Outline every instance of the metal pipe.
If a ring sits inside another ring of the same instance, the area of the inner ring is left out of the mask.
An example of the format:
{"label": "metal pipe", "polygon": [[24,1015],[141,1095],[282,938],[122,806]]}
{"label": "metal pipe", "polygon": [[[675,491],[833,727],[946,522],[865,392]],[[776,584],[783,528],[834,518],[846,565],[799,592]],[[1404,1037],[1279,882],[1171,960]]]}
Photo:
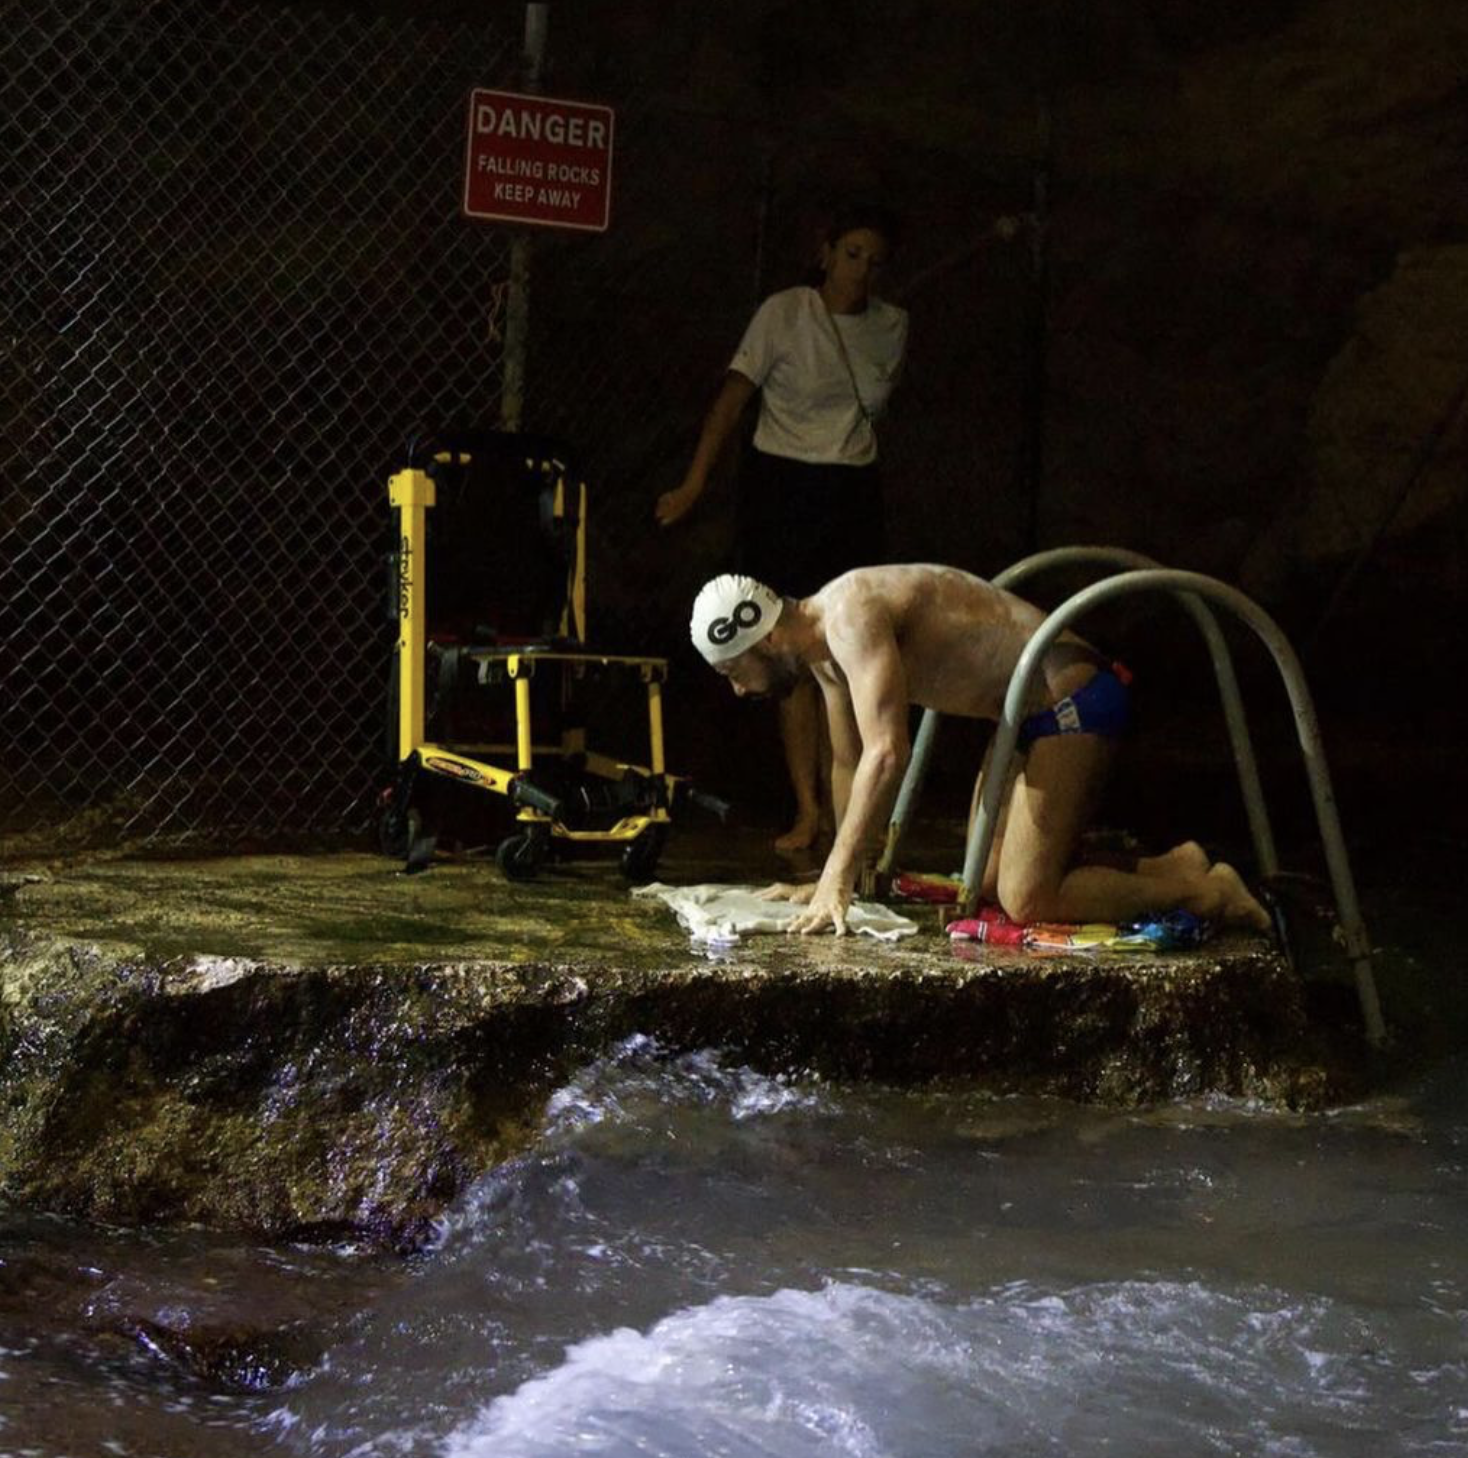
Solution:
{"label": "metal pipe", "polygon": [[[530,233],[522,228],[513,234],[510,245],[509,288],[506,303],[500,426],[505,431],[518,432],[523,426],[529,338],[529,309],[532,245]],[[526,4],[524,49],[522,57],[522,84],[527,92],[539,92],[543,74],[548,32],[549,6],[543,2]]]}
{"label": "metal pipe", "polygon": [[1032,551],[1041,538],[1043,527],[1044,462],[1048,359],[1050,187],[1054,153],[1050,97],[1043,96],[1038,99],[1036,122],[1038,159],[1032,179],[1031,209],[1027,219],[1030,249],[1030,287],[1027,301],[1028,323],[1028,351],[1024,390],[1024,424],[1019,463],[1019,484],[1025,506],[1025,542]]}
{"label": "metal pipe", "polygon": [[[1259,871],[1270,876],[1278,870],[1278,857],[1231,652],[1213,614],[1201,600],[1189,594],[1179,594],[1178,600],[1198,627],[1206,643],[1214,669]],[[1056,548],[1027,557],[996,576],[995,585],[1010,589],[1026,578],[1054,566],[1098,563],[1124,570],[1161,568],[1160,562],[1124,548],[1084,547]]]}
{"label": "metal pipe", "polygon": [[[1207,644],[1214,669],[1259,871],[1269,876],[1278,870],[1278,859],[1256,759],[1230,650],[1211,611],[1199,599],[1183,593],[1178,599],[1195,620]],[[883,853],[876,869],[879,885],[890,880],[908,824],[925,780],[938,716],[929,709],[924,716],[891,817]],[[1028,556],[995,576],[994,585],[1009,589],[1043,570],[1062,565],[1100,564],[1121,569],[1159,567],[1154,560],[1128,549],[1082,546],[1052,549]]]}
{"label": "metal pipe", "polygon": [[1369,941],[1359,907],[1315,712],[1297,657],[1279,626],[1251,598],[1222,582],[1198,573],[1165,569],[1127,571],[1081,590],[1049,615],[1023,650],[1011,678],[993,746],[993,756],[967,846],[963,877],[962,906],[967,915],[975,910],[984,867],[994,839],[1007,772],[1014,753],[1029,688],[1052,642],[1076,619],[1111,598],[1149,590],[1189,593],[1229,609],[1253,629],[1273,655],[1290,699],[1335,898],[1345,950],[1352,965],[1368,1043],[1378,1047],[1386,1036],[1371,966]]}
{"label": "metal pipe", "polygon": [[525,17],[525,40],[522,65],[524,83],[529,90],[538,91],[542,82],[548,35],[549,7],[548,3],[527,3]]}
{"label": "metal pipe", "polygon": [[534,759],[530,666],[517,656],[512,656],[507,661],[508,671],[514,683],[516,720],[517,769],[523,773],[533,769]]}
{"label": "metal pipe", "polygon": [[403,761],[416,752],[426,739],[426,529],[427,511],[435,505],[436,485],[425,471],[411,468],[393,475],[389,482],[389,504],[399,512],[399,541],[397,550],[398,672],[398,756]]}
{"label": "metal pipe", "polygon": [[657,775],[663,774],[666,768],[663,725],[661,684],[657,679],[649,677],[647,681],[647,697],[650,743],[650,770]]}
{"label": "metal pipe", "polygon": [[902,838],[914,807],[922,791],[940,716],[936,710],[925,709],[911,747],[907,766],[889,822],[885,846],[876,868],[877,888],[885,889],[895,866]]}

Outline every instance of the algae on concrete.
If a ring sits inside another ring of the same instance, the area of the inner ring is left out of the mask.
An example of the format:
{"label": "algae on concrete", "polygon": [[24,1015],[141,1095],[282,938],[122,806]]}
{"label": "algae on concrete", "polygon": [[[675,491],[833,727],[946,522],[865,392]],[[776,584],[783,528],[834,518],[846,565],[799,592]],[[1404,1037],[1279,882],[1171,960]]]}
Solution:
{"label": "algae on concrete", "polygon": [[1307,1046],[1302,989],[1283,959],[1260,939],[1225,938],[1185,956],[1047,956],[950,945],[930,915],[923,933],[891,945],[858,938],[750,938],[719,957],[695,949],[660,902],[633,899],[607,866],[562,867],[539,882],[510,884],[487,862],[450,862],[410,878],[373,856],[326,855],[82,862],[10,880],[0,913],[0,1195],[14,1204],[117,1221],[192,1221],[280,1238],[353,1238],[412,1247],[469,1179],[533,1141],[548,1094],[585,1062],[642,1033],[672,1053],[717,1046],[766,1071],[894,1081],[952,1080],[1127,1106],[1218,1092],[1311,1107],[1339,1088]]}

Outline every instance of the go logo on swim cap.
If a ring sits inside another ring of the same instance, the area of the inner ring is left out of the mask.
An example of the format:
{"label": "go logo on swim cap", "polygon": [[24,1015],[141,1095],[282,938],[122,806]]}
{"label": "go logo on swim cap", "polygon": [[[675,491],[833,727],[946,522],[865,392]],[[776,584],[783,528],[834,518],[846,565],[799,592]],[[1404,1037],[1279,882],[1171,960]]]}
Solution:
{"label": "go logo on swim cap", "polygon": [[721,647],[727,645],[742,631],[754,628],[762,621],[764,615],[760,605],[747,598],[737,604],[729,616],[713,619],[707,630],[707,638],[710,643]]}
{"label": "go logo on swim cap", "polygon": [[690,624],[690,638],[703,657],[713,665],[740,655],[765,638],[781,618],[784,602],[778,594],[755,578],[740,574],[724,574],[706,583],[695,598]]}

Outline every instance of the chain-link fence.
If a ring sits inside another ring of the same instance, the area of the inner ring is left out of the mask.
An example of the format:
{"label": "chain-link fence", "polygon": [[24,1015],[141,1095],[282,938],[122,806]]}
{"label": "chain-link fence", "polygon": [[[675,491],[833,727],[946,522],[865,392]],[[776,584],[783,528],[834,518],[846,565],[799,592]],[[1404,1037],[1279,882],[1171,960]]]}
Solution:
{"label": "chain-link fence", "polygon": [[411,424],[448,412],[485,413],[496,400],[500,348],[486,330],[490,289],[508,247],[502,233],[462,225],[455,170],[469,86],[511,76],[520,56],[516,31],[242,4],[199,6],[176,0],[46,0],[4,5],[0,57],[0,166],[5,172],[5,372],[0,407],[0,641],[3,645],[1,806],[10,825],[63,823],[81,806],[121,827],[158,835],[203,830],[227,837],[340,827],[352,817],[374,770],[382,689],[383,470]]}
{"label": "chain-link fence", "polygon": [[[512,234],[459,215],[466,103],[473,86],[517,86],[525,12],[504,6],[492,25],[255,0],[200,6],[174,0],[0,0],[0,169],[5,179],[4,374],[0,394],[0,831],[206,839],[231,844],[366,827],[382,777],[383,697],[393,631],[383,616],[386,478],[419,428],[499,417]],[[658,533],[650,519],[656,493],[676,484],[722,370],[760,293],[795,281],[825,143],[670,99],[624,59],[600,57],[590,73],[569,65],[544,87],[618,108],[612,230],[599,236],[532,232],[525,428],[563,440],[591,482],[593,635],[621,649],[669,647],[669,627],[729,542],[732,492],[679,533]],[[885,450],[900,499],[893,550],[992,570],[1023,545],[955,532],[977,492],[990,522],[1025,516],[992,508],[1016,487],[1026,341],[1023,249],[998,250],[975,282],[976,221],[1025,206],[1023,168],[996,179],[949,166],[944,180],[964,207],[905,249],[906,278],[943,277],[912,296],[914,352]]]}

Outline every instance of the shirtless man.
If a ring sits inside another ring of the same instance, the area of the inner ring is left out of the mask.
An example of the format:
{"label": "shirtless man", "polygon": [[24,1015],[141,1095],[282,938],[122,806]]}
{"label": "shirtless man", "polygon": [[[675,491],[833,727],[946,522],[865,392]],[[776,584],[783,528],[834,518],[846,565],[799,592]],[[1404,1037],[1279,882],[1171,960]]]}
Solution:
{"label": "shirtless man", "polygon": [[[910,704],[949,714],[999,720],[1014,665],[1045,617],[1041,610],[984,580],[954,568],[922,564],[860,568],[840,576],[807,599],[785,599],[752,578],[728,575],[707,582],[694,603],[690,630],[696,647],[740,697],[780,697],[810,672],[824,697],[831,732],[837,835],[815,886],[776,886],[766,893],[808,906],[788,930],[842,934],[862,859],[884,829],[908,762]],[[1048,651],[1020,735],[1020,766],[983,889],[1015,921],[1115,922],[1176,908],[1267,932],[1271,920],[1234,871],[1191,842],[1138,862],[1135,870],[1073,864],[1074,853],[1128,715],[1125,674],[1068,631]]]}

